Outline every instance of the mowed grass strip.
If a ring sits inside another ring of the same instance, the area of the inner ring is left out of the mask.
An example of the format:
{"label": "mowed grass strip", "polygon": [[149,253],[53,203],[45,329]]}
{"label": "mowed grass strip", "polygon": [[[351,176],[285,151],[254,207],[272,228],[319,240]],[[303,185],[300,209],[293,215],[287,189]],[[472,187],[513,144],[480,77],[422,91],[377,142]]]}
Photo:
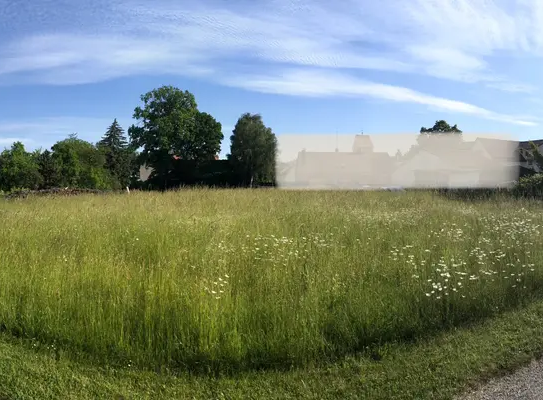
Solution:
{"label": "mowed grass strip", "polygon": [[543,288],[543,238],[541,234],[543,218],[540,204],[520,201],[499,201],[474,204],[450,201],[424,193],[319,192],[228,190],[190,190],[175,192],[65,198],[39,198],[0,203],[0,325],[5,332],[34,342],[114,366],[221,372],[237,372],[251,368],[297,366],[330,361],[367,349],[419,338],[533,301]]}
{"label": "mowed grass strip", "polygon": [[61,399],[132,399],[320,399],[368,399],[375,400],[450,399],[477,386],[488,378],[507,373],[541,355],[543,351],[543,301],[537,301],[524,308],[506,312],[477,324],[440,333],[429,339],[407,344],[403,343],[382,346],[379,350],[384,355],[379,362],[367,357],[348,356],[334,363],[327,363],[317,366],[306,366],[285,371],[272,370],[243,372],[234,376],[219,376],[157,373],[129,368],[98,367],[87,363],[73,362],[70,352],[60,358],[52,348],[30,349],[24,340],[0,334],[0,398],[8,400]]}

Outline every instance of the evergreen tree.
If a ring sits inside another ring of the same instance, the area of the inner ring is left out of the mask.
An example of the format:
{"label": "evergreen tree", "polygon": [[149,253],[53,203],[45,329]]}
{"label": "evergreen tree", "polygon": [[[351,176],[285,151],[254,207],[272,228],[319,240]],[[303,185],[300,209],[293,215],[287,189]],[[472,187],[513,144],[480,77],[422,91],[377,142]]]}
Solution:
{"label": "evergreen tree", "polygon": [[57,161],[53,156],[52,151],[46,150],[37,155],[37,159],[38,167],[39,172],[43,178],[42,188],[47,189],[59,186],[61,182],[60,175],[60,166]]}
{"label": "evergreen tree", "polygon": [[123,129],[115,119],[97,145],[105,156],[105,167],[111,175],[115,182],[115,186],[118,188],[129,185],[133,165],[133,152],[129,145]]}
{"label": "evergreen tree", "polygon": [[124,131],[115,118],[113,122],[109,127],[105,134],[102,138],[98,143],[98,145],[106,147],[110,149],[126,149],[128,146],[128,144]]}

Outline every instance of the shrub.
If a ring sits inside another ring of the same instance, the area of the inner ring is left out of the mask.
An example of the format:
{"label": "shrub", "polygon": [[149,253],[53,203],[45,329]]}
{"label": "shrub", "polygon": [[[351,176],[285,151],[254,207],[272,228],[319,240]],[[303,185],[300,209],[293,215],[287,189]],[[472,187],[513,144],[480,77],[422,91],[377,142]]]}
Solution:
{"label": "shrub", "polygon": [[520,178],[518,183],[514,189],[514,193],[519,197],[532,198],[543,198],[543,174],[539,173],[534,175]]}

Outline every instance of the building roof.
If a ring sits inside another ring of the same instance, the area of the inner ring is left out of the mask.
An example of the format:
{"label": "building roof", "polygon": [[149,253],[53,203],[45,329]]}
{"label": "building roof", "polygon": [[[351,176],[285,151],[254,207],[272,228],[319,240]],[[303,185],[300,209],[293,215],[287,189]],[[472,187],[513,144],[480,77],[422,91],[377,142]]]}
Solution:
{"label": "building roof", "polygon": [[519,141],[506,140],[489,138],[477,138],[474,143],[480,143],[491,158],[496,159],[500,159],[516,157],[515,152],[519,147]]}
{"label": "building roof", "polygon": [[365,135],[361,134],[356,135],[353,142],[352,151],[354,152],[369,151],[373,151],[373,144],[371,140],[370,136]]}
{"label": "building roof", "polygon": [[533,149],[532,148],[530,144],[530,142],[532,142],[538,147],[542,146],[543,144],[543,139],[537,139],[535,140],[521,141],[517,143],[519,143],[519,147],[522,148],[529,150]]}
{"label": "building roof", "polygon": [[289,162],[278,162],[276,166],[276,170],[278,175],[280,176],[288,174],[291,171],[296,167],[297,161],[296,159]]}
{"label": "building roof", "polygon": [[[426,153],[436,157],[447,168],[451,168],[463,170],[470,170],[483,168],[490,162],[487,158],[475,157],[470,147],[466,149],[463,145],[464,148],[444,150],[438,150],[431,148],[419,148],[411,153],[410,153],[408,158],[404,159],[396,168],[396,170],[400,170],[407,164],[423,153]],[[428,165],[427,168],[435,168],[431,165]]]}
{"label": "building roof", "polygon": [[457,137],[454,137],[449,140],[444,138],[439,138],[439,140],[431,140],[423,142],[419,145],[412,148],[401,160],[401,164],[397,166],[397,169],[401,168],[403,164],[418,156],[421,152],[425,152],[435,156],[447,164],[456,166],[462,168],[480,168],[482,163],[480,157],[474,157],[474,142],[469,142],[459,141]]}

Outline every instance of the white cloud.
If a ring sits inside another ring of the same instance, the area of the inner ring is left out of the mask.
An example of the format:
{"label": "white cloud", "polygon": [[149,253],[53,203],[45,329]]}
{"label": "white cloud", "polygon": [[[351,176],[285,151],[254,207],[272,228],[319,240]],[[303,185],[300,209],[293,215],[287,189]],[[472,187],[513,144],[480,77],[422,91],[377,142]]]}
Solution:
{"label": "white cloud", "polygon": [[247,77],[240,79],[232,79],[229,83],[230,85],[268,93],[291,95],[303,95],[311,97],[332,96],[369,97],[396,102],[420,104],[443,111],[468,114],[487,119],[511,123],[526,126],[534,126],[538,124],[532,119],[500,114],[465,102],[457,101],[424,94],[407,88],[370,82],[354,78],[348,75],[338,73],[334,74],[317,71],[309,72],[305,70],[288,70],[274,76],[267,75]]}
{"label": "white cloud", "polygon": [[194,51],[179,52],[179,47],[153,39],[130,38],[105,35],[79,35],[54,34],[36,36],[25,39],[3,51],[5,60],[0,67],[0,76],[12,73],[26,72],[31,74],[26,78],[30,81],[49,84],[75,84],[90,83],[130,75],[155,71],[160,66],[159,72],[172,73],[178,72],[200,74],[206,73],[212,69],[205,64],[198,68],[198,62],[207,58]]}
{"label": "white cloud", "polygon": [[[543,56],[543,3],[538,0],[386,0],[379,2],[352,0],[333,2],[322,0],[270,0],[263,2],[244,2],[242,6],[233,3],[226,9],[225,3],[211,0],[195,3],[179,3],[171,1],[143,2],[136,0],[118,0],[102,4],[103,19],[95,17],[100,14],[94,8],[92,20],[76,29],[68,25],[61,9],[57,9],[55,34],[37,24],[35,33],[0,45],[0,83],[10,84],[16,81],[28,83],[63,84],[89,83],[138,74],[173,74],[202,77],[220,83],[239,86],[252,90],[269,91],[269,80],[290,94],[369,96],[392,101],[411,102],[484,117],[519,123],[515,118],[503,117],[479,107],[419,93],[408,89],[359,80],[337,71],[364,70],[395,72],[408,77],[417,75],[481,85],[488,88],[516,93],[536,91],[537,82],[519,82],[522,78],[505,74],[494,58],[521,57],[533,62]],[[281,77],[277,72],[289,67],[302,68],[306,76],[318,75],[322,87]],[[38,5],[33,12],[26,18],[38,20],[40,11]],[[268,76],[253,76],[259,70],[270,71]],[[355,89],[347,88],[354,79]]]}
{"label": "white cloud", "polygon": [[[443,78],[459,80],[483,80],[492,72],[484,57],[500,51],[520,51],[541,55],[543,43],[537,36],[543,17],[538,0],[411,0],[385,0],[383,4],[374,4],[361,0],[348,0],[339,4],[322,0],[270,0],[238,9],[224,9],[209,1],[194,5],[163,2],[144,3],[133,1],[113,2],[121,30],[110,21],[107,25],[90,26],[80,31],[37,35],[13,42],[2,50],[8,61],[0,68],[0,73],[23,71],[50,71],[45,82],[52,83],[51,72],[69,71],[72,76],[76,67],[98,80],[145,71],[195,73],[200,69],[207,73],[214,60],[235,59],[241,56],[267,61],[333,68],[372,69],[427,74]],[[509,12],[510,4],[517,5],[514,12]]]}
{"label": "white cloud", "polygon": [[488,87],[497,89],[513,93],[515,92],[522,93],[533,93],[536,89],[534,86],[526,84],[507,82],[496,80],[496,81],[487,83]]}

